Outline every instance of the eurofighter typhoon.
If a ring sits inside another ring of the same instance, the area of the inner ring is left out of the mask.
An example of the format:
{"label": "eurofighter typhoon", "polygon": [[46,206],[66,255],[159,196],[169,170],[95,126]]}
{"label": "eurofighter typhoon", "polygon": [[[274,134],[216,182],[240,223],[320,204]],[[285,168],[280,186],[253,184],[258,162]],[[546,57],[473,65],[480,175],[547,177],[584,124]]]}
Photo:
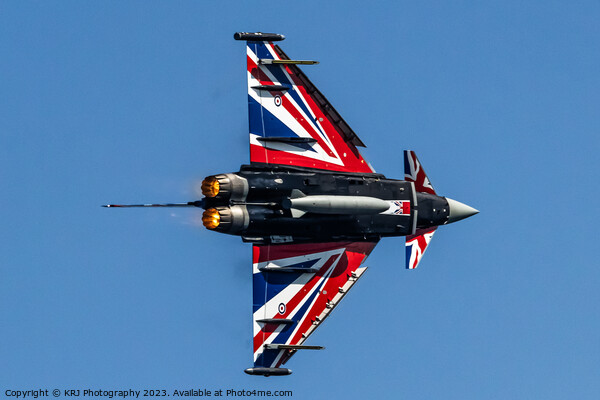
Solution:
{"label": "eurofighter typhoon", "polygon": [[404,180],[390,179],[375,172],[357,149],[365,145],[336,110],[298,66],[318,63],[314,61],[290,59],[276,43],[285,39],[281,34],[240,32],[234,34],[234,39],[246,42],[250,164],[241,166],[239,172],[210,175],[204,179],[201,187],[204,198],[186,203],[122,205],[105,205],[111,207],[199,207],[203,209],[202,223],[208,230],[240,236],[244,242],[252,243],[253,303],[253,366],[244,371],[250,375],[290,375],[292,370],[282,367],[298,350],[323,348],[305,343],[364,273],[363,263],[382,237],[406,236],[406,268],[415,270],[438,227],[477,214],[477,210],[457,201],[438,195],[413,151],[404,151]]}

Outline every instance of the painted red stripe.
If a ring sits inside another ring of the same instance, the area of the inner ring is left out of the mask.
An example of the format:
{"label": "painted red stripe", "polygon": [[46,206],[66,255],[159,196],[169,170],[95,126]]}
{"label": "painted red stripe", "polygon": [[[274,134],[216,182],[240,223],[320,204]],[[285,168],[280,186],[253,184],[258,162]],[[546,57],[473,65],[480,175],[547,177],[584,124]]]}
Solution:
{"label": "painted red stripe", "polygon": [[352,172],[358,172],[354,170],[341,165],[330,163],[315,159],[278,150],[268,149],[262,146],[252,144],[251,147],[250,157],[251,162],[276,164],[283,165],[289,165],[327,170],[331,171]]}
{"label": "painted red stripe", "polygon": [[402,213],[405,214],[409,215],[410,213],[410,201],[403,201],[402,204]]}
{"label": "painted red stripe", "polygon": [[253,247],[258,248],[259,252],[257,262],[262,262],[295,257],[302,256],[345,248],[353,244],[353,242],[327,242],[323,243],[286,244],[272,245],[256,245]]}

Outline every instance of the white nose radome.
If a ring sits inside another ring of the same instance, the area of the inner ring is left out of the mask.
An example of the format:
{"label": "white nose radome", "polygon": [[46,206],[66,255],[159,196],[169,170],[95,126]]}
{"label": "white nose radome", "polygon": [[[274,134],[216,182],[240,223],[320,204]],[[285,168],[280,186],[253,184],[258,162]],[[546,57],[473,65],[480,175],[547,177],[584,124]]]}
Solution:
{"label": "white nose radome", "polygon": [[449,206],[449,212],[448,223],[452,223],[469,217],[478,213],[479,211],[467,205],[449,198],[446,198]]}

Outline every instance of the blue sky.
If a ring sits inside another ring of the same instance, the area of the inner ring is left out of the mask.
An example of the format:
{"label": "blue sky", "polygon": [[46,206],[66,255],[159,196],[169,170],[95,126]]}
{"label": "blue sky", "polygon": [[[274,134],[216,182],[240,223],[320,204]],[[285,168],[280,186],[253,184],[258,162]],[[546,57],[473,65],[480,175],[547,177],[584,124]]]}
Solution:
{"label": "blue sky", "polygon": [[[0,3],[0,272],[0,389],[49,388],[121,388],[293,390],[294,398],[529,399],[597,399],[600,395],[600,278],[596,235],[600,133],[600,4],[591,1],[497,2],[330,2],[37,2]],[[284,49],[291,57],[320,60],[320,65],[303,68],[368,146],[362,153],[378,171],[396,179],[402,176],[402,149],[414,149],[439,193],[481,209],[480,215],[439,230],[417,271],[405,271],[403,239],[383,239],[367,261],[368,272],[309,342],[327,350],[296,354],[288,364],[295,374],[281,378],[248,377],[241,371],[251,365],[251,247],[235,237],[208,232],[198,224],[199,210],[106,210],[98,205],[109,202],[170,202],[196,199],[195,186],[208,174],[236,171],[248,158],[244,45],[231,39],[236,30],[285,33]]]}

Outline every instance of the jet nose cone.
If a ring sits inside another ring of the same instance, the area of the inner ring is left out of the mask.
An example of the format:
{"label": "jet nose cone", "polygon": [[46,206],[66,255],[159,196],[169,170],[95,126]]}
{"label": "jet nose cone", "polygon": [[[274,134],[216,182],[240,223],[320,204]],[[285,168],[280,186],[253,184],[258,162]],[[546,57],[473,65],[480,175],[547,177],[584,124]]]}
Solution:
{"label": "jet nose cone", "polygon": [[479,211],[467,205],[449,198],[446,198],[449,206],[449,215],[447,223],[452,223],[469,217],[478,213]]}

